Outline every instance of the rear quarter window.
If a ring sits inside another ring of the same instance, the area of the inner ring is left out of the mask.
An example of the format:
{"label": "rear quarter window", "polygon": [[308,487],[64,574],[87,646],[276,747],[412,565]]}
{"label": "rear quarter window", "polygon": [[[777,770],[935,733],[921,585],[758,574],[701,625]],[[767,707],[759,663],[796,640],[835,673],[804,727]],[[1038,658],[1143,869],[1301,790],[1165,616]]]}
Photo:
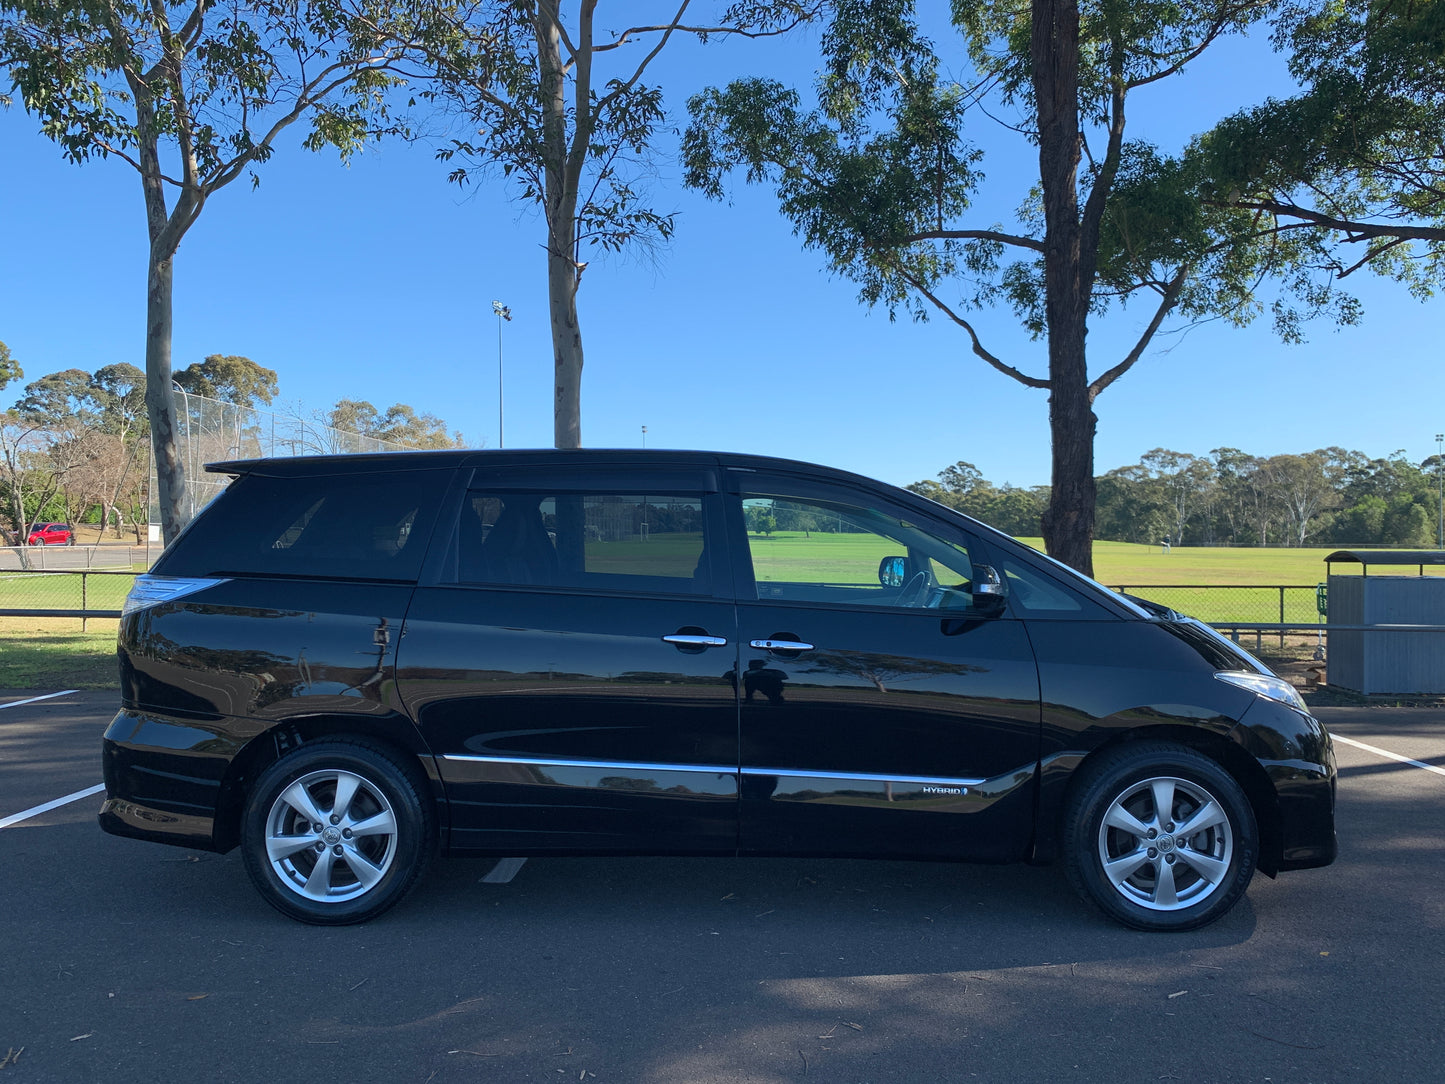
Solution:
{"label": "rear quarter window", "polygon": [[394,472],[279,478],[251,475],[240,477],[193,522],[156,564],[155,573],[174,576],[267,575],[338,579],[416,580],[441,499],[452,473],[449,469]]}

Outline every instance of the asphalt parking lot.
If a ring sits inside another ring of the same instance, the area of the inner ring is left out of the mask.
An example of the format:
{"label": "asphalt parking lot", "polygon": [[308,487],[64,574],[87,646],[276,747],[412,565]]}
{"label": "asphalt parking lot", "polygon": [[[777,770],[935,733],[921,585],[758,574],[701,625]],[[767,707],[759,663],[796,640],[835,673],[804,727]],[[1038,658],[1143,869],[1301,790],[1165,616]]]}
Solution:
{"label": "asphalt parking lot", "polygon": [[1339,738],[1341,859],[1330,868],[1255,879],[1244,901],[1220,923],[1196,933],[1153,936],[1116,927],[1079,902],[1056,869],[792,860],[560,859],[530,861],[510,885],[480,884],[489,862],[440,860],[408,901],[370,925],[339,929],[306,928],[273,913],[250,887],[237,854],[209,855],[105,836],[95,825],[99,793],[31,812],[99,785],[99,736],[117,706],[115,693],[74,693],[21,704],[44,691],[0,694],[0,1083],[261,1080],[644,1082],[904,1081],[1337,1082],[1445,1079],[1445,709],[1320,708],[1319,715]]}

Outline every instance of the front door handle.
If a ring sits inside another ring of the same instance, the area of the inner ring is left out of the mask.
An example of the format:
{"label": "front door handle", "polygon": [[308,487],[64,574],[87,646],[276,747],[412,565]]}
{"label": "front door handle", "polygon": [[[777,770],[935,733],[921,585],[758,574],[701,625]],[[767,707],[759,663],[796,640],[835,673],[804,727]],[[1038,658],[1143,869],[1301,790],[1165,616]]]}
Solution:
{"label": "front door handle", "polygon": [[662,636],[662,640],[668,643],[688,647],[714,647],[725,646],[728,641],[723,637],[704,634],[691,634],[679,633]]}
{"label": "front door handle", "polygon": [[785,639],[752,639],[749,646],[755,649],[777,651],[795,651],[799,652],[813,650],[815,645],[797,640]]}

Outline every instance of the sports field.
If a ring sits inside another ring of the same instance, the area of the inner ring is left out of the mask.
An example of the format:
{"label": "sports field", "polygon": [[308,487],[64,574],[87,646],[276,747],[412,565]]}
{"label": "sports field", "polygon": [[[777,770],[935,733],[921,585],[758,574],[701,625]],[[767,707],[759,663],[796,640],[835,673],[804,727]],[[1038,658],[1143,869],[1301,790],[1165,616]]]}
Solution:
{"label": "sports field", "polygon": [[[1095,543],[1095,577],[1109,587],[1121,587],[1210,622],[1317,622],[1315,585],[1325,580],[1327,548],[1175,548],[1166,555],[1160,547],[1114,542]],[[114,687],[114,621],[92,620],[84,633],[76,619],[0,618],[0,688],[34,688],[68,682],[70,687]],[[838,583],[873,583],[879,560],[898,548],[872,535],[775,532],[770,536],[749,536],[761,578],[779,580],[816,578]],[[79,575],[0,574],[0,608],[81,608]],[[589,553],[589,567],[627,572],[644,550],[654,557],[665,548],[655,542],[614,544],[611,554]],[[89,576],[85,604],[92,609],[118,609],[129,586],[129,576]],[[673,574],[690,577],[698,549],[691,543],[670,554]],[[1337,565],[1336,573],[1353,574],[1359,566]],[[1042,550],[1041,538],[1020,540]],[[1426,574],[1445,573],[1437,567]]]}
{"label": "sports field", "polygon": [[[1322,582],[1326,579],[1325,556],[1336,548],[1175,547],[1165,555],[1161,547],[1119,542],[1097,541],[1094,545],[1094,577],[1108,586],[1134,586],[1148,584],[1192,584],[1209,585],[1232,584],[1311,585]],[[1337,575],[1358,572],[1359,566],[1335,565]],[[1042,551],[1042,538],[1019,540]]]}

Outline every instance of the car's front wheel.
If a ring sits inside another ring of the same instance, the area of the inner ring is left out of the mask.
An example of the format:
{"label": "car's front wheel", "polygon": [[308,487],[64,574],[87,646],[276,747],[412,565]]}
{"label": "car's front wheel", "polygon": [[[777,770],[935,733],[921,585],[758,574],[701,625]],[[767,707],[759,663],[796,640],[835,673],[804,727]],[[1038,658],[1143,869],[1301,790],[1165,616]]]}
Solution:
{"label": "car's front wheel", "polygon": [[416,882],[430,856],[435,834],[429,803],[423,799],[420,781],[389,753],[368,745],[338,740],[308,744],[280,760],[263,773],[250,793],[243,815],[242,846],[247,873],[268,903],[294,919],[316,925],[341,925],[368,921],[397,903]]}
{"label": "car's front wheel", "polygon": [[1253,810],[1240,785],[1219,764],[1194,750],[1164,742],[1137,742],[1107,752],[1082,768],[1065,809],[1064,836],[1066,871],[1075,888],[1107,914],[1129,926],[1145,930],[1176,931],[1194,929],[1214,921],[1234,906],[1252,878],[1258,854],[1258,834]]}

